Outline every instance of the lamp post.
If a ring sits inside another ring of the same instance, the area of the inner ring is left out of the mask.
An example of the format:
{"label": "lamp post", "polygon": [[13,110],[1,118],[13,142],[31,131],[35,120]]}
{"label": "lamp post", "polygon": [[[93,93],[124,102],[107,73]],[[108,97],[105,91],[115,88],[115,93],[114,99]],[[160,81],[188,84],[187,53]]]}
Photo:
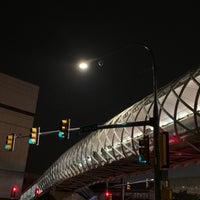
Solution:
{"label": "lamp post", "polygon": [[158,100],[157,91],[157,74],[156,70],[155,59],[154,55],[152,51],[148,46],[144,45],[143,46],[150,54],[152,61],[152,63],[153,87],[154,105],[153,110],[153,121],[154,137],[154,192],[155,200],[160,200],[161,198],[161,182],[162,176],[160,168],[160,149],[159,144],[160,146],[159,129],[159,124],[158,109],[158,105],[157,98]]}
{"label": "lamp post", "polygon": [[[149,53],[151,57],[152,63],[152,79],[153,85],[152,83],[153,89],[154,104],[153,111],[153,116],[150,120],[150,124],[148,124],[148,121],[142,121],[137,123],[137,122],[130,123],[130,125],[134,126],[143,125],[149,125],[153,127],[154,148],[154,192],[155,200],[160,200],[162,199],[161,195],[162,185],[162,179],[165,175],[165,179],[168,175],[166,169],[165,171],[161,170],[160,161],[160,142],[159,125],[158,106],[158,101],[157,103],[158,98],[157,93],[157,75],[154,55],[152,51],[147,45],[138,43],[135,43],[136,45],[144,47]],[[82,64],[78,66],[83,70],[87,69],[87,64]],[[108,126],[100,126],[95,129],[106,128],[112,128],[112,124]],[[103,65],[103,62],[100,63],[98,62],[98,65],[101,66]],[[97,61],[100,59],[98,57],[97,59],[93,59],[93,61]],[[118,127],[115,125],[113,125],[113,127]],[[118,126],[121,127],[121,125]]]}

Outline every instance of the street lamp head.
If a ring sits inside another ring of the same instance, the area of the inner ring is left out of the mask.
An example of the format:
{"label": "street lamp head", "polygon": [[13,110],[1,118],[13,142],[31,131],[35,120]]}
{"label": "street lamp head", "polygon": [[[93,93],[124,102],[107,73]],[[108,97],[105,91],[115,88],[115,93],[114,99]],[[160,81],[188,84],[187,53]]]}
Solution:
{"label": "street lamp head", "polygon": [[104,60],[100,59],[98,61],[98,66],[102,67],[103,65],[103,61]]}
{"label": "street lamp head", "polygon": [[95,63],[100,67],[104,66],[103,65],[103,60],[98,58],[92,58],[94,59],[85,60],[87,61],[82,61],[78,64],[78,68],[82,71],[87,71],[90,66],[92,63]]}
{"label": "street lamp head", "polygon": [[88,64],[86,62],[83,62],[79,63],[78,67],[82,70],[84,71],[88,69]]}

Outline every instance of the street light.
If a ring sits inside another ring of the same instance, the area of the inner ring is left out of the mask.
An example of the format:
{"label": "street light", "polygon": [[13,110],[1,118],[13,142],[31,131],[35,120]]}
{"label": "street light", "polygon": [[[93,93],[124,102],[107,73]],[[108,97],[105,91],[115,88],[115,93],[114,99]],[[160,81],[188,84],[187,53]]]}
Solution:
{"label": "street light", "polygon": [[87,63],[83,61],[84,62],[80,62],[78,66],[79,66],[80,69],[84,71],[88,69],[88,64]]}
{"label": "street light", "polygon": [[103,58],[103,57],[99,58],[96,58],[82,61],[78,63],[78,68],[82,71],[87,71],[90,66],[91,63],[96,62],[97,62],[98,66],[101,67],[103,66],[103,60],[101,58]]}
{"label": "street light", "polygon": [[154,131],[154,181],[154,192],[155,200],[160,200],[161,198],[161,191],[160,187],[162,176],[162,174],[160,168],[160,150],[159,143],[160,145],[159,130],[159,124],[158,109],[158,105],[157,98],[158,100],[157,91],[157,74],[156,70],[155,59],[154,55],[152,51],[147,45],[141,44],[149,53],[151,57],[152,61],[152,63],[153,87],[154,104],[153,111],[153,124],[152,124]]}
{"label": "street light", "polygon": [[[162,170],[160,166],[160,145],[159,122],[158,109],[158,105],[157,98],[158,100],[157,93],[157,74],[156,70],[155,59],[154,55],[152,51],[146,44],[136,43],[135,44],[135,45],[140,46],[146,49],[148,52],[151,58],[152,69],[152,73],[153,81],[152,79],[153,85],[153,95],[154,99],[153,116],[151,119],[151,126],[153,127],[154,133],[154,181],[154,190],[155,200],[160,200],[162,199],[161,190],[162,178],[167,179],[168,177],[168,171],[166,170]],[[98,61],[98,65],[101,66],[103,66],[103,62],[101,59],[97,58],[98,59],[92,59],[92,61]],[[86,68],[87,64],[86,63],[82,64],[78,66],[81,68]],[[144,120],[144,124],[145,126],[145,122]]]}

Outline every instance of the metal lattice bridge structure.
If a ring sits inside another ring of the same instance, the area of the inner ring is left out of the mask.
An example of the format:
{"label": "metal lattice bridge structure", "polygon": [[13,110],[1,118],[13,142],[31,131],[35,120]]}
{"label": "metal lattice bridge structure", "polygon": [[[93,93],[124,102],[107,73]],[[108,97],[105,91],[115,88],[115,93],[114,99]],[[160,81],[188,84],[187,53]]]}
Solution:
{"label": "metal lattice bridge structure", "polygon": [[[138,153],[139,145],[138,141],[145,135],[149,135],[150,141],[150,158],[153,164],[153,126],[145,126],[129,127],[106,129],[98,130],[91,133],[60,156],[44,173],[41,177],[22,194],[20,200],[34,198],[35,189],[39,188],[43,195],[53,187],[60,188],[65,191],[71,191],[108,180],[122,177],[128,174],[136,175],[153,171],[152,164],[142,164],[138,162]],[[170,155],[170,168],[174,167],[178,165],[183,165],[192,162],[199,162],[200,158],[200,66],[190,71],[178,79],[159,89],[158,94],[159,126],[161,131],[166,131],[169,133]],[[153,94],[146,97],[128,108],[104,124],[112,124],[132,122],[148,120],[153,114]]]}

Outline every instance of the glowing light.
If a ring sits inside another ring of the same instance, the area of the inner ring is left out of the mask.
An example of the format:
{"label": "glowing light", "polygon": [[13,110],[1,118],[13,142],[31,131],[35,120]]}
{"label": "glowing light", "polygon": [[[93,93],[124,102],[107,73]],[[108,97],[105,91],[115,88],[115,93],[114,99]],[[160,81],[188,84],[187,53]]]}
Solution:
{"label": "glowing light", "polygon": [[4,149],[9,150],[11,149],[11,146],[10,145],[6,145],[5,144]]}
{"label": "glowing light", "polygon": [[138,161],[141,163],[147,163],[147,161],[145,159],[144,161],[141,155],[138,156]]}
{"label": "glowing light", "polygon": [[108,191],[106,191],[105,194],[106,197],[110,196],[110,192]]}
{"label": "glowing light", "polygon": [[61,130],[58,134],[58,137],[62,138],[66,138],[65,137],[62,131]]}
{"label": "glowing light", "polygon": [[29,145],[30,144],[35,144],[37,142],[31,138],[28,140]]}
{"label": "glowing light", "polygon": [[11,195],[10,193],[11,197],[15,197],[18,190],[18,188],[15,184],[13,187],[12,185],[11,191]]}
{"label": "glowing light", "polygon": [[88,68],[88,64],[83,62],[79,64],[79,68],[82,70],[86,70]]}
{"label": "glowing light", "polygon": [[40,189],[36,188],[35,190],[35,194],[37,197],[40,193]]}
{"label": "glowing light", "polygon": [[16,192],[17,190],[17,186],[13,186],[12,189],[13,192]]}

